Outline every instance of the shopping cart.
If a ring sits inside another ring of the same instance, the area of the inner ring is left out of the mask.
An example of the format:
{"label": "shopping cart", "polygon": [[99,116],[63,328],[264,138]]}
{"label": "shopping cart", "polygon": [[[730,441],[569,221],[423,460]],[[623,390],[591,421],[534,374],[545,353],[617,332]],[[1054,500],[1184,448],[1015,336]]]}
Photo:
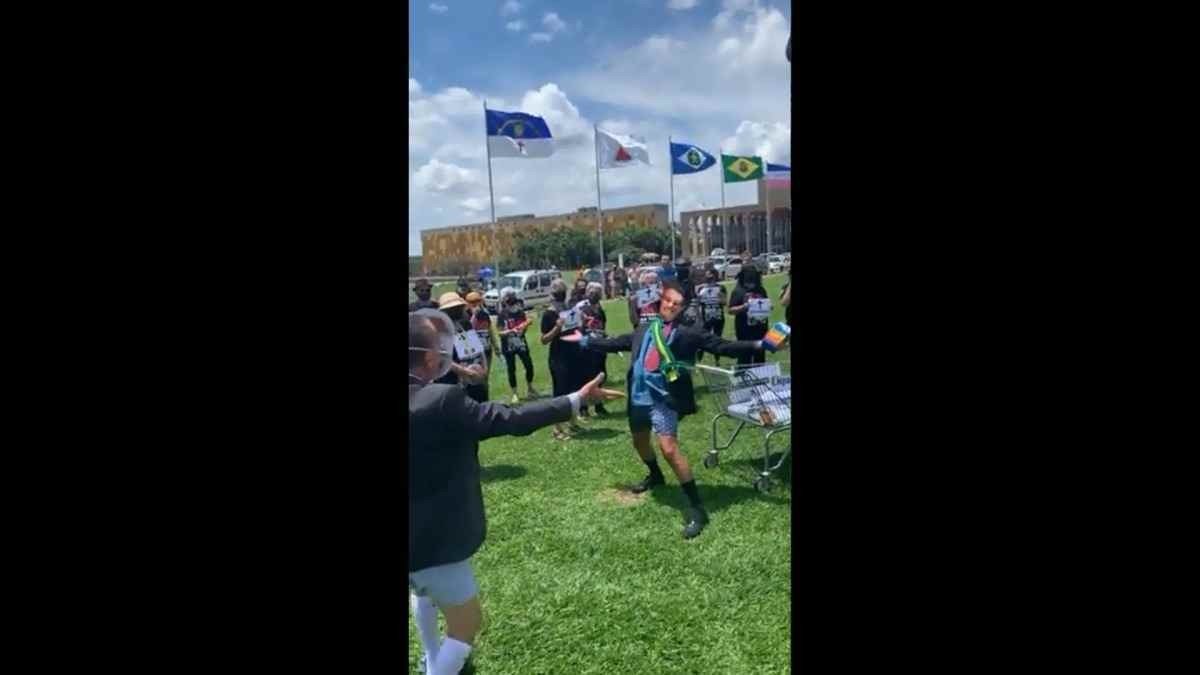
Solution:
{"label": "shopping cart", "polygon": [[[791,424],[791,381],[789,364],[785,360],[763,364],[752,364],[726,369],[696,364],[695,369],[700,371],[710,392],[716,393],[722,410],[712,420],[712,447],[703,460],[706,469],[718,466],[720,450],[728,449],[748,424],[763,430],[763,468],[754,481],[754,487],[761,492],[767,493],[771,486],[771,474],[780,468],[790,453],[790,442],[776,463],[771,464],[771,438],[781,432],[788,434]],[[723,417],[737,422],[737,426],[727,440],[722,443],[719,435],[718,424]]]}

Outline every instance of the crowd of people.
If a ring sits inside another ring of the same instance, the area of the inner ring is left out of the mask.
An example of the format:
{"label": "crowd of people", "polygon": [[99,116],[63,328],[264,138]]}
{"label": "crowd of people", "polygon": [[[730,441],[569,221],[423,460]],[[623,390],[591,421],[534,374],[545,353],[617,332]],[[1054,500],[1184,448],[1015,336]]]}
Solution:
{"label": "crowd of people", "polygon": [[[649,473],[630,490],[639,494],[667,483],[651,442],[653,437],[687,500],[682,535],[686,540],[698,536],[710,521],[677,434],[682,419],[697,412],[691,369],[706,354],[735,359],[738,364],[763,363],[771,303],[756,267],[746,265],[728,294],[711,266],[693,268],[685,259],[672,264],[664,257],[660,265],[637,276],[635,289],[628,283],[634,270],[613,269],[608,276],[613,296],[626,296],[632,331],[620,336],[608,336],[608,319],[604,309],[605,285],[579,276],[570,290],[561,278],[551,283],[551,302],[542,310],[537,337],[547,348],[552,397],[519,405],[516,361],[522,363],[527,399],[541,398],[533,386],[535,371],[527,335],[533,319],[514,289],[502,289],[495,322],[483,304],[481,294],[466,284],[433,300],[430,281],[419,278],[412,288],[418,300],[409,304],[409,599],[421,639],[427,673],[458,673],[468,657],[482,621],[471,558],[484,541],[486,521],[480,481],[479,441],[501,435],[523,436],[549,426],[556,441],[571,439],[591,416],[606,416],[605,402],[624,397],[633,450]],[[488,377],[495,362],[503,362],[511,395],[505,403],[489,402]],[[600,388],[607,377],[607,356],[615,352],[627,360],[624,392]],[[726,315],[734,316],[734,341],[722,338]],[[446,638],[440,639],[437,616],[439,608],[446,621]],[[780,298],[790,320],[790,283]]]}

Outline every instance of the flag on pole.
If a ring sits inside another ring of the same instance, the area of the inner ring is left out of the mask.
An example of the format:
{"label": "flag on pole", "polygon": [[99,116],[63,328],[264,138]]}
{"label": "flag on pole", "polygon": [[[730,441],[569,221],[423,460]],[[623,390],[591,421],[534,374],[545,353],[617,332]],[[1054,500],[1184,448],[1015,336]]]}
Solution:
{"label": "flag on pole", "polygon": [[710,154],[692,144],[670,142],[670,149],[673,175],[696,173],[708,169],[716,163],[716,159]]}
{"label": "flag on pole", "polygon": [[597,128],[596,133],[597,154],[598,168],[619,168],[633,165],[639,161],[647,165],[650,163],[647,147],[644,140],[629,136],[606,132]]}
{"label": "flag on pole", "polygon": [[722,154],[722,162],[724,169],[724,183],[740,182],[759,179],[763,177],[763,160],[756,156],[733,156]]}
{"label": "flag on pole", "polygon": [[548,126],[543,118],[520,112],[504,112],[485,109],[488,145],[492,157],[542,158],[551,156],[554,151],[554,142]]}
{"label": "flag on pole", "polygon": [[776,165],[768,162],[766,165],[765,179],[768,187],[786,187],[790,185],[790,167],[785,165]]}

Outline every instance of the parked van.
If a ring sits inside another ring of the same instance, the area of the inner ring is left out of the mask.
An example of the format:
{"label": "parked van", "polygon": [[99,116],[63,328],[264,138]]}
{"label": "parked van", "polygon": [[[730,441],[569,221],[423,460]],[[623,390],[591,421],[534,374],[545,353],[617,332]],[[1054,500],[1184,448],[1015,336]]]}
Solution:
{"label": "parked van", "polygon": [[550,299],[550,285],[554,279],[561,278],[561,273],[556,270],[527,270],[507,273],[499,281],[496,288],[488,290],[484,296],[484,304],[491,313],[498,313],[500,293],[504,288],[511,287],[517,290],[517,295],[528,309],[537,305],[549,303]]}

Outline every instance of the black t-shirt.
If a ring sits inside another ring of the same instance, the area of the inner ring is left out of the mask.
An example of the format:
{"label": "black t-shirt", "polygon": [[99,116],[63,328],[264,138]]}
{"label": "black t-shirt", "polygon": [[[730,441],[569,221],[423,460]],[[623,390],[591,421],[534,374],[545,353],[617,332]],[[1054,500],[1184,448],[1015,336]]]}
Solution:
{"label": "black t-shirt", "polygon": [[481,307],[471,317],[469,321],[471,329],[475,330],[485,348],[485,352],[490,356],[492,350],[491,329],[491,319],[489,314],[485,308]]}
{"label": "black t-shirt", "polygon": [[[735,315],[735,335],[738,340],[749,340],[760,339],[766,335],[769,327],[769,323],[754,325],[749,324],[748,310]],[[768,297],[762,287],[747,289],[739,284],[734,289],[729,301],[729,305],[734,307],[746,304],[749,299]]]}
{"label": "black t-shirt", "polygon": [[[527,320],[525,312],[520,304],[515,304],[511,310],[507,306],[501,307],[498,317],[498,330],[511,330],[516,328]],[[528,345],[526,335],[500,336],[502,353],[515,353],[519,351],[528,351]]]}
{"label": "black t-shirt", "polygon": [[[558,338],[578,331],[575,329],[561,332],[549,345],[549,360],[554,363],[566,363],[578,350],[578,344],[565,342]],[[541,334],[544,335],[553,329],[559,318],[559,312],[568,310],[572,307],[559,302],[555,301],[550,304],[542,315],[541,328]]]}
{"label": "black t-shirt", "polygon": [[[470,318],[465,315],[458,321],[452,321],[455,328],[461,332],[467,332],[473,330]],[[436,383],[449,384],[460,384],[459,376],[451,369],[446,375],[439,379],[435,380]],[[484,357],[481,355],[472,361],[464,362],[460,360],[456,351],[452,351],[452,362],[467,365],[483,362]],[[487,384],[486,383],[479,385],[463,385],[469,389],[482,389],[486,390]]]}
{"label": "black t-shirt", "polygon": [[605,330],[607,321],[606,314],[601,305],[589,302],[583,309],[584,318],[583,323],[583,329],[586,334],[598,333],[603,335]]}
{"label": "black t-shirt", "polygon": [[[700,315],[704,326],[712,326],[724,323],[725,319],[724,313],[725,309],[722,304],[710,305],[700,302]],[[726,302],[727,294],[725,288],[718,283],[703,283],[696,288],[696,295],[698,300],[704,288],[713,287],[717,288],[722,303]]]}

